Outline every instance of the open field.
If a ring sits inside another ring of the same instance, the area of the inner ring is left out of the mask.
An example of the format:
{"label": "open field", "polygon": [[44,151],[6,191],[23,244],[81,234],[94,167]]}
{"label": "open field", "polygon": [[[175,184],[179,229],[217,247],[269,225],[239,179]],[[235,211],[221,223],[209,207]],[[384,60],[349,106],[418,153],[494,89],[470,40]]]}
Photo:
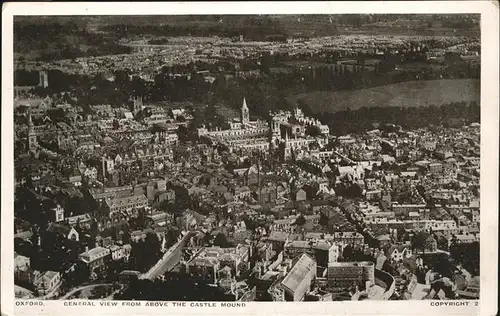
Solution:
{"label": "open field", "polygon": [[314,112],[335,112],[349,109],[354,110],[363,107],[414,107],[434,105],[440,105],[453,102],[469,102],[474,101],[479,102],[480,94],[480,87],[479,80],[473,79],[448,79],[446,80],[412,81],[358,90],[328,91],[321,91],[301,94],[288,98],[293,103],[297,103],[301,100],[310,106]]}

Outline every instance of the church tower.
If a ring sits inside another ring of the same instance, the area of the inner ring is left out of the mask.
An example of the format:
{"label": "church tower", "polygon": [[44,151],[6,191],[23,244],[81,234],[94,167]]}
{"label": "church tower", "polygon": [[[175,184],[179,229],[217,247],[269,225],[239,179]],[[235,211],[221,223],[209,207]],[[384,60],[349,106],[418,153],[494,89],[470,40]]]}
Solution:
{"label": "church tower", "polygon": [[269,150],[271,155],[276,149],[278,149],[280,142],[280,136],[281,138],[279,123],[273,120],[270,123],[269,138]]}
{"label": "church tower", "polygon": [[37,137],[34,128],[34,126],[31,115],[31,111],[29,114],[28,129],[28,147],[31,151],[32,150],[36,149],[37,145]]}
{"label": "church tower", "polygon": [[39,72],[39,81],[38,86],[40,87],[47,88],[48,86],[48,72],[44,70],[40,71]]}
{"label": "church tower", "polygon": [[291,149],[289,141],[288,133],[285,129],[285,136],[284,141],[280,144],[281,148],[282,160],[285,161],[291,156]]}
{"label": "church tower", "polygon": [[249,115],[249,110],[247,106],[246,100],[244,97],[243,102],[243,104],[241,110],[241,121],[243,125],[248,124],[250,120]]}
{"label": "church tower", "polygon": [[133,99],[134,103],[133,107],[134,115],[135,115],[143,109],[143,100],[142,96],[135,96]]}
{"label": "church tower", "polygon": [[276,121],[273,120],[271,123],[272,135],[275,137],[280,138],[281,136],[280,123]]}

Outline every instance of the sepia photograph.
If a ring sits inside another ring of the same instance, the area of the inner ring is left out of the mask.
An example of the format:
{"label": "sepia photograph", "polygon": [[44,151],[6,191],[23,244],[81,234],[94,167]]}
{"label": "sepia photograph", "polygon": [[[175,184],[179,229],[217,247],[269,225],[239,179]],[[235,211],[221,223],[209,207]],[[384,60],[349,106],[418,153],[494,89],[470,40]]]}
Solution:
{"label": "sepia photograph", "polygon": [[11,255],[14,300],[42,306],[44,301],[61,301],[66,306],[97,306],[98,302],[128,301],[130,305],[152,302],[191,302],[191,306],[243,306],[250,302],[421,301],[450,301],[450,306],[478,306],[484,275],[481,268],[481,213],[485,211],[481,201],[482,123],[482,17],[480,13],[244,14],[57,15],[13,15],[12,147],[13,152],[12,215],[14,234],[1,240],[14,246]]}

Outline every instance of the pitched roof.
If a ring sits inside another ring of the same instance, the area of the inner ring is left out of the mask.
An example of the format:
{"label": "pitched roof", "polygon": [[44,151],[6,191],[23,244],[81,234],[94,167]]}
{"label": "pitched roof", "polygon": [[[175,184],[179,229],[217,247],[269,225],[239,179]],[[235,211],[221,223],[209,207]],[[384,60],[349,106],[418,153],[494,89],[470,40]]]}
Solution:
{"label": "pitched roof", "polygon": [[269,236],[268,239],[268,240],[273,241],[285,242],[287,238],[289,235],[288,233],[279,231],[272,231]]}
{"label": "pitched roof", "polygon": [[68,224],[72,225],[77,223],[80,222],[87,222],[91,220],[92,220],[90,214],[86,213],[85,214],[73,216],[67,218]]}
{"label": "pitched roof", "polygon": [[386,252],[386,255],[389,256],[396,250],[400,253],[401,253],[406,249],[410,250],[409,249],[410,247],[406,245],[398,245],[394,246],[394,245],[390,247],[389,247]]}
{"label": "pitched roof", "polygon": [[305,277],[311,270],[315,269],[316,264],[314,260],[306,254],[303,254],[281,283],[284,287],[293,292],[295,292]]}
{"label": "pitched roof", "polygon": [[67,236],[71,230],[71,228],[67,226],[59,224],[53,223],[51,223],[47,229],[48,232],[56,233],[61,234],[65,236]]}
{"label": "pitched roof", "polygon": [[138,195],[122,197],[117,197],[113,199],[107,200],[106,199],[106,204],[111,208],[115,206],[126,206],[130,204],[137,203],[143,203],[147,202],[147,199],[143,193],[142,195]]}
{"label": "pitched roof", "polygon": [[377,240],[382,241],[389,241],[390,239],[390,237],[388,235],[384,234],[379,236],[378,235]]}
{"label": "pitched roof", "polygon": [[110,250],[106,248],[98,246],[85,252],[80,254],[80,256],[84,257],[82,259],[86,262],[88,262],[86,257],[91,258],[100,257],[110,253]]}
{"label": "pitched roof", "polygon": [[54,277],[60,273],[53,271],[46,271],[43,276],[48,278],[50,280],[54,278]]}

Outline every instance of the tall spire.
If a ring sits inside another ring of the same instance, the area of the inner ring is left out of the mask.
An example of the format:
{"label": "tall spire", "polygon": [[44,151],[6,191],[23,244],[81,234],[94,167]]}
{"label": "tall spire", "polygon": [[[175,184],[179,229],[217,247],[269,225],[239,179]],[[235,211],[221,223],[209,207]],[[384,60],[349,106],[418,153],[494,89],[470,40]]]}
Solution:
{"label": "tall spire", "polygon": [[243,104],[241,110],[241,122],[244,124],[248,124],[250,120],[249,115],[249,110],[247,106],[246,100],[245,96],[243,99]]}
{"label": "tall spire", "polygon": [[29,126],[33,126],[34,125],[32,120],[31,109],[30,110],[28,113],[28,124]]}
{"label": "tall spire", "polygon": [[28,145],[29,149],[35,149],[37,146],[37,138],[34,127],[34,124],[32,120],[31,111],[28,114]]}

